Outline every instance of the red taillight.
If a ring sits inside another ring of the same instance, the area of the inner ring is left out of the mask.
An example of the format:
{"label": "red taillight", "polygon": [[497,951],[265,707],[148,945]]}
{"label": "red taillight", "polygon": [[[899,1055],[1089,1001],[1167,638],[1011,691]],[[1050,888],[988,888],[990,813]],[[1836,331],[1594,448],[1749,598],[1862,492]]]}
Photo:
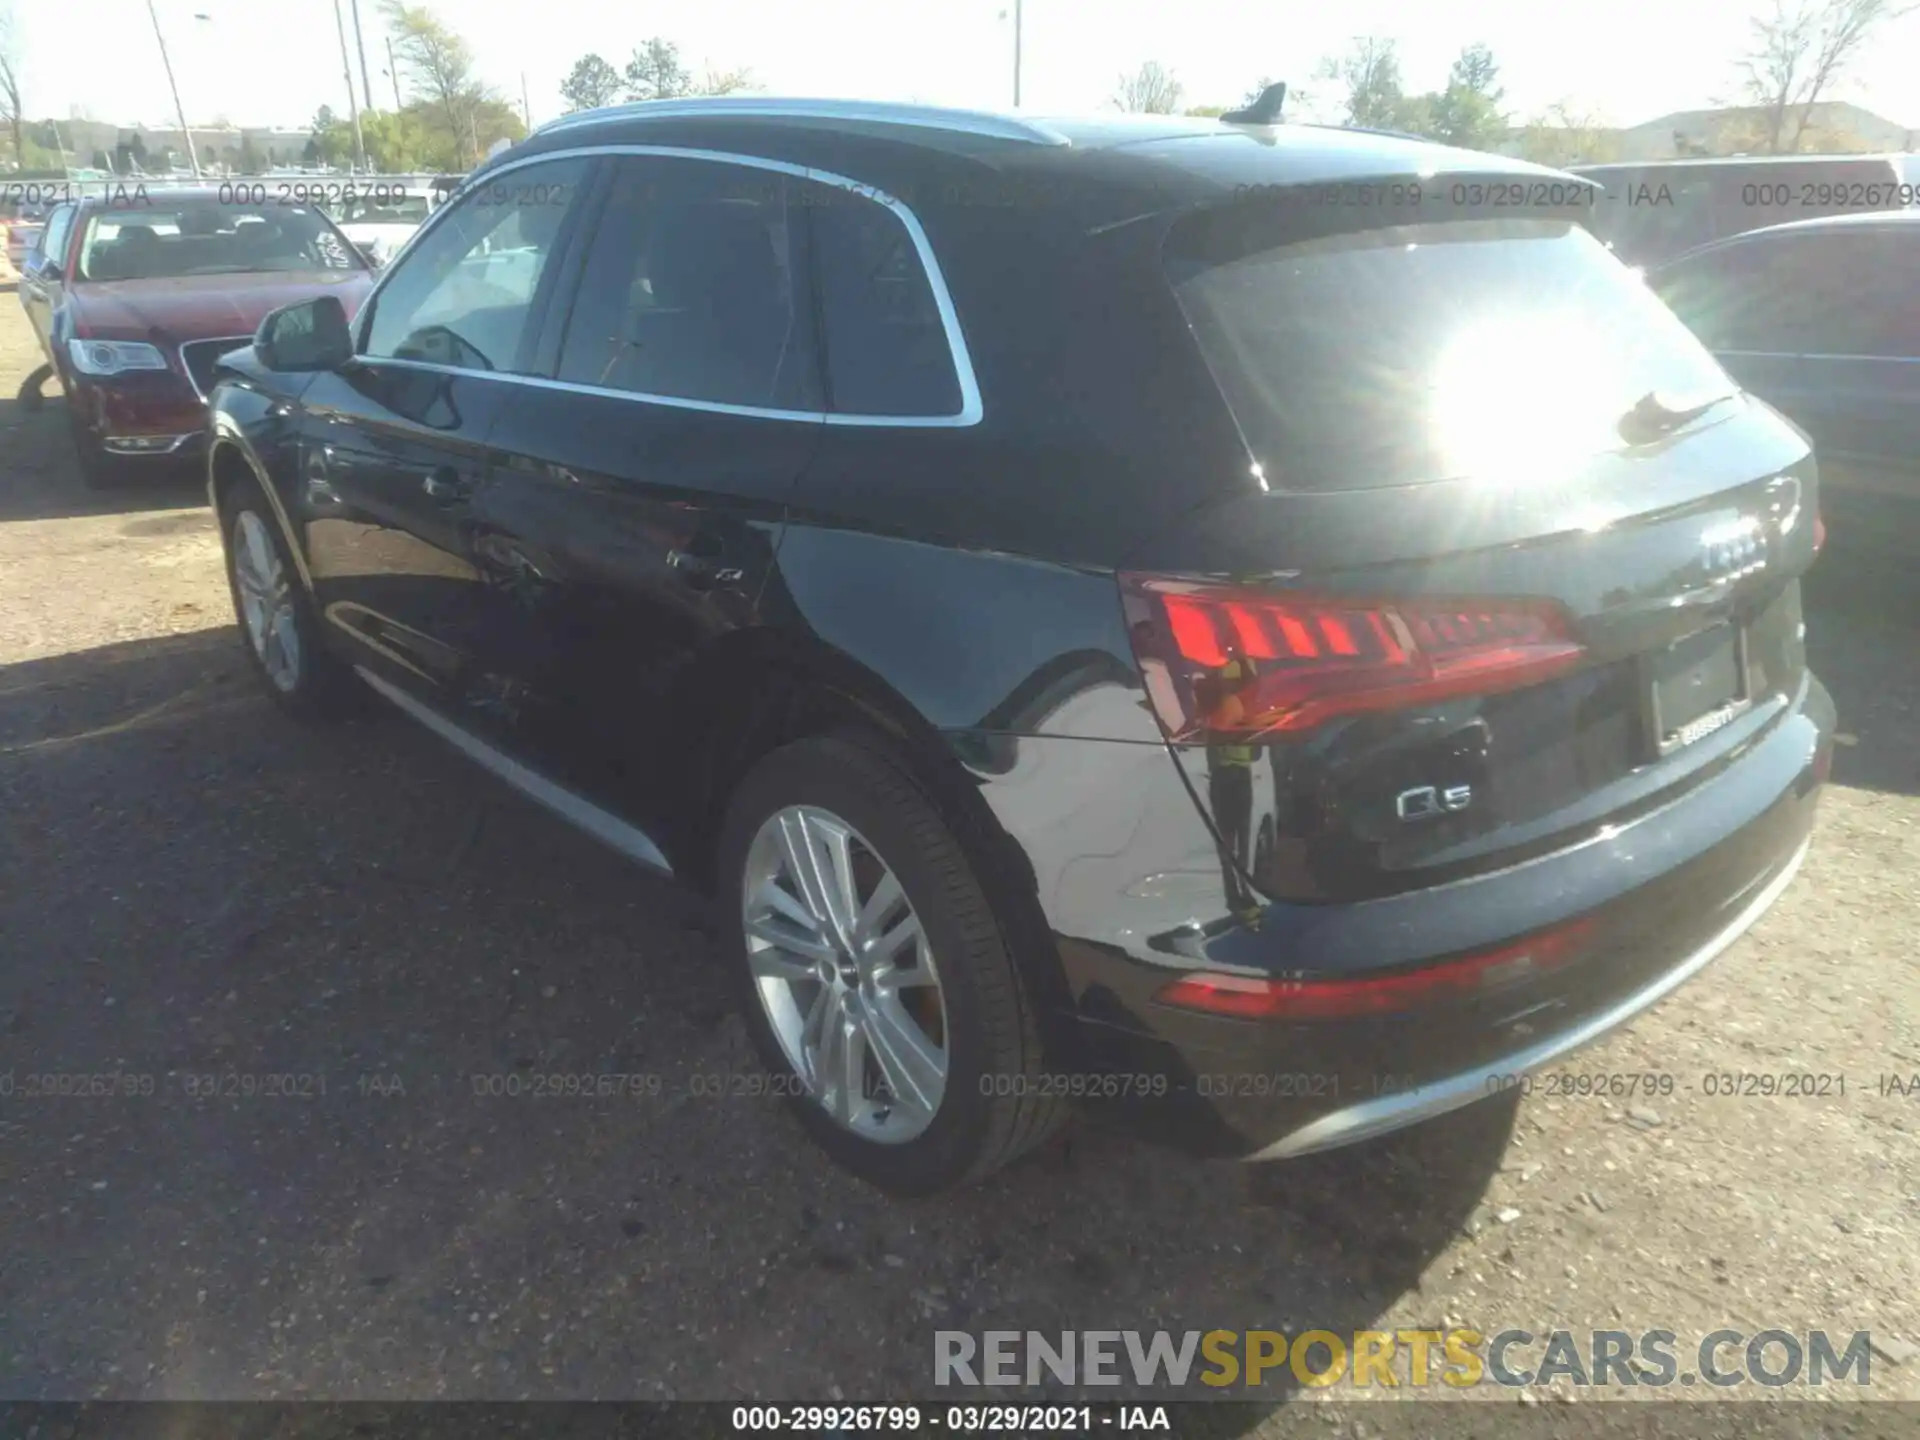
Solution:
{"label": "red taillight", "polygon": [[1816,554],[1823,548],[1827,538],[1827,531],[1823,517],[1816,513],[1813,530],[1813,547]]}
{"label": "red taillight", "polygon": [[1162,988],[1157,997],[1161,1003],[1239,1019],[1320,1020],[1400,1013],[1443,1000],[1474,994],[1544,974],[1567,964],[1584,950],[1594,928],[1591,920],[1579,920],[1492,951],[1413,970],[1378,976],[1322,979],[1274,979],[1207,973],[1188,975]]}
{"label": "red taillight", "polygon": [[1537,600],[1376,600],[1303,596],[1137,575],[1121,576],[1136,655],[1149,673],[1149,692],[1169,733],[1176,739],[1306,730],[1336,716],[1414,706],[1469,694],[1490,693],[1529,685],[1576,667],[1584,654],[1558,604]]}

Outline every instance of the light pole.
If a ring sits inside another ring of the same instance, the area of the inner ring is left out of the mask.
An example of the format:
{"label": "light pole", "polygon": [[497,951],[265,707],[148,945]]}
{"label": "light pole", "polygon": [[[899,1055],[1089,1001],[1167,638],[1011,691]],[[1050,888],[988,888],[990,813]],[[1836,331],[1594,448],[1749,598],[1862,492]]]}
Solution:
{"label": "light pole", "polygon": [[372,96],[360,19],[359,0],[352,0],[352,8],[355,39],[360,64],[362,87],[366,108],[370,113],[375,108]]}
{"label": "light pole", "polygon": [[1023,36],[1023,0],[1014,0],[1014,53],[1013,76],[1013,105],[1017,109],[1021,103],[1022,48]]}
{"label": "light pole", "polygon": [[162,58],[165,71],[181,128],[193,175],[196,179],[203,178],[194,144],[180,97],[167,49],[153,0],[146,0]]}
{"label": "light pole", "polygon": [[347,43],[345,23],[339,0],[334,0],[334,5],[352,126],[355,140],[356,164],[360,172],[367,171],[367,160],[360,118],[360,107],[355,91],[352,63]]}
{"label": "light pole", "polygon": [[398,76],[397,62],[394,55],[391,36],[386,37],[386,44],[389,61],[388,74],[393,86],[396,112],[404,108],[401,96],[400,82]]}

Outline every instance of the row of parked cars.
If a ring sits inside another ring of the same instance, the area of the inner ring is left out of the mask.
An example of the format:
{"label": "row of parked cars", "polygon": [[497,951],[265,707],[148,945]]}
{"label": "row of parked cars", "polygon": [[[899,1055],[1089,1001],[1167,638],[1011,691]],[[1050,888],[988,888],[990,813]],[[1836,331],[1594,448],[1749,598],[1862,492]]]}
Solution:
{"label": "row of parked cars", "polygon": [[[1876,425],[1912,424],[1914,216],[1820,218],[1719,242],[1640,275],[1594,236],[1595,215],[1501,203],[1566,177],[1515,160],[1322,126],[1169,118],[1055,119],[863,103],[730,98],[645,104],[567,116],[481,166],[380,271],[317,209],[242,210],[184,193],[140,219],[87,203],[56,219],[21,291],[63,379],[87,464],[192,449],[205,467],[246,650],[267,694],[307,717],[377,694],[536,801],[631,857],[709,890],[728,924],[717,956],[767,1067],[821,1146],[876,1185],[920,1193],[976,1179],[1042,1141],[1077,1104],[1201,1152],[1276,1159],[1357,1141],[1469,1103],[1623,1024],[1706,965],[1769,907],[1799,867],[1831,753],[1834,710],[1804,656],[1798,584],[1823,541],[1822,512]],[[1906,282],[1873,291],[1857,330],[1826,339],[1803,327],[1848,304],[1877,266]],[[1915,448],[1883,493],[1913,509]],[[1848,385],[1830,420],[1812,397]]]}

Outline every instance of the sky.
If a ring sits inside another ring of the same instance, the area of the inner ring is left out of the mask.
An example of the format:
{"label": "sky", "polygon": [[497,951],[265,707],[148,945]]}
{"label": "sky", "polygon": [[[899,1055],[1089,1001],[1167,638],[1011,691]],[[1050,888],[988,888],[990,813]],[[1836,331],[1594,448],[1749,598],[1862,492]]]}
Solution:
{"label": "sky", "polygon": [[[1500,64],[1508,107],[1523,119],[1562,100],[1606,123],[1628,125],[1733,98],[1752,16],[1772,0],[1351,0],[1335,5],[1237,0],[1024,0],[1023,108],[1057,114],[1106,108],[1120,75],[1151,58],[1174,71],[1189,105],[1236,103],[1262,75],[1304,86],[1316,62],[1365,33],[1397,38],[1408,90],[1436,89],[1462,46],[1485,41]],[[654,33],[675,41],[692,70],[748,68],[762,92],[1003,108],[1012,102],[1013,0],[658,0],[639,6],[586,0],[434,0],[432,8],[471,43],[481,75],[517,104],[524,84],[536,124],[564,110],[557,88],[577,57],[595,51],[619,67],[637,44]],[[334,0],[154,0],[189,120],[302,129],[321,104],[347,111]],[[173,110],[145,0],[59,0],[16,9],[30,116],[81,114],[110,123],[174,124]],[[1904,126],[1920,126],[1920,11],[1890,27],[1832,98],[1850,99]],[[393,94],[375,0],[359,0],[376,105],[390,108]],[[341,0],[351,45],[353,0]]]}

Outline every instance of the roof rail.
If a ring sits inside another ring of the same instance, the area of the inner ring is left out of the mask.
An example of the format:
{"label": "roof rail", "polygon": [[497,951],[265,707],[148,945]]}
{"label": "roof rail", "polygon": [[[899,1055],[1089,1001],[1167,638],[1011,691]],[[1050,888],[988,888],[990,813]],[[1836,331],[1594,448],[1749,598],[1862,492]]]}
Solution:
{"label": "roof rail", "polygon": [[575,112],[540,126],[533,134],[539,135],[605,120],[711,116],[745,116],[773,118],[841,120],[934,129],[1053,146],[1072,144],[1068,136],[1040,122],[1002,113],[874,101],[759,97],[705,97],[637,102]]}

